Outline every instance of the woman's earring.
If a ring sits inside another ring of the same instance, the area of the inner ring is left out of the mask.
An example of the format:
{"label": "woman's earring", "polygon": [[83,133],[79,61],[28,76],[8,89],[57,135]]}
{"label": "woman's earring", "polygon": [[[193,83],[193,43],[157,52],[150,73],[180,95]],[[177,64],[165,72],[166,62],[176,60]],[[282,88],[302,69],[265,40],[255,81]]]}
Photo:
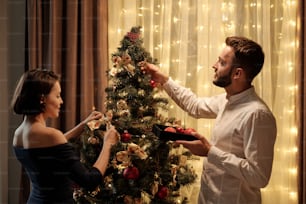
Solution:
{"label": "woman's earring", "polygon": [[40,105],[43,109],[45,106],[45,102],[41,100],[40,103]]}

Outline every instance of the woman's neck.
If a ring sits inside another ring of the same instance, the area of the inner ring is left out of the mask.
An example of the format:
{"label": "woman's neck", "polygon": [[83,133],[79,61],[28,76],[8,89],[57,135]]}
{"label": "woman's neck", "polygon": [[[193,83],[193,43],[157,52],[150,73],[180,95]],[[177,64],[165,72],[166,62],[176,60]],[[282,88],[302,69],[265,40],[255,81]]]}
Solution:
{"label": "woman's neck", "polygon": [[34,123],[39,123],[45,126],[46,125],[46,121],[42,114],[37,114],[39,115],[26,115],[24,118],[24,122],[33,124]]}

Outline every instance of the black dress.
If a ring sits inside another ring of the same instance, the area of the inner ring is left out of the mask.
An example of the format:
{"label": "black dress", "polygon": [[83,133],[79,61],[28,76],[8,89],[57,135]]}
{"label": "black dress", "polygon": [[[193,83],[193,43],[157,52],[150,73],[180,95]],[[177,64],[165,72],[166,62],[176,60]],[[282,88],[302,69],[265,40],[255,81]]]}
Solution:
{"label": "black dress", "polygon": [[89,190],[93,190],[102,180],[102,176],[98,169],[94,168],[87,168],[81,163],[78,155],[73,146],[69,142],[51,147],[43,148],[35,148],[27,149],[16,147],[14,147],[15,154],[17,158],[21,163],[25,169],[31,181],[32,189],[27,204],[66,204],[73,203],[73,187],[72,189],[73,182]]}

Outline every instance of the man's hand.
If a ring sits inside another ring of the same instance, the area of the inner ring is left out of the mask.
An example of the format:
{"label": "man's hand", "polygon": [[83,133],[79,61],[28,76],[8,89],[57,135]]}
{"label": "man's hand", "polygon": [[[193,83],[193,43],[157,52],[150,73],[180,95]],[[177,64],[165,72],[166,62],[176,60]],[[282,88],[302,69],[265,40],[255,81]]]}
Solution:
{"label": "man's hand", "polygon": [[176,144],[181,144],[186,148],[190,150],[194,155],[203,156],[207,156],[208,153],[211,147],[211,145],[205,137],[196,132],[192,132],[191,134],[199,140],[190,141],[180,140],[175,141]]}
{"label": "man's hand", "polygon": [[144,62],[139,62],[138,64],[141,68],[141,70],[150,75],[151,75],[151,79],[155,81],[157,83],[164,84],[170,78],[167,75],[163,74],[160,70],[156,65],[148,63],[149,62],[142,61]]}

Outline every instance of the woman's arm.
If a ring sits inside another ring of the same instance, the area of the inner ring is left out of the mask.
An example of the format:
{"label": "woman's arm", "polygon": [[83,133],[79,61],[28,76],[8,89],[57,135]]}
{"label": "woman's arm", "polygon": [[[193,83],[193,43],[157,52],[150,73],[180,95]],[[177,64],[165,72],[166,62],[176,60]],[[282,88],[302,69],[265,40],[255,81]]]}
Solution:
{"label": "woman's arm", "polygon": [[94,164],[93,166],[98,169],[101,173],[103,176],[105,172],[108,165],[110,156],[111,148],[113,145],[117,143],[119,139],[119,135],[117,131],[115,130],[114,126],[110,126],[110,127],[106,133],[105,132],[104,138],[103,147],[100,153],[98,158]]}
{"label": "woman's arm", "polygon": [[65,133],[64,134],[67,140],[69,140],[80,136],[80,135],[84,129],[84,126],[89,122],[93,120],[97,120],[101,118],[102,117],[102,113],[97,111],[93,111],[86,119],[81,122],[76,126],[70,130]]}

